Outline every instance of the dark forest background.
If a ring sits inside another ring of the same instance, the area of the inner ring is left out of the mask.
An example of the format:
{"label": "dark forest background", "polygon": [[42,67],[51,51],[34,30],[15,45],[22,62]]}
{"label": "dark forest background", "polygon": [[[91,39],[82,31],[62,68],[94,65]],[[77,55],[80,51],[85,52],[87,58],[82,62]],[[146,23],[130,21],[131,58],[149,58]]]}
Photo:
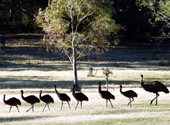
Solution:
{"label": "dark forest background", "polygon": [[[160,11],[161,11],[161,7],[160,9],[158,2],[161,0],[155,0],[154,4],[152,4],[152,8],[148,6],[146,5],[148,4],[143,5],[139,4],[139,0],[112,0],[113,4],[113,11],[114,9],[113,18],[117,24],[120,24],[123,28],[118,34],[114,34],[114,38],[116,36],[123,36],[127,39],[129,40],[140,39],[150,41],[156,37],[163,38],[164,41],[165,39],[164,35],[169,33],[169,26],[165,27],[165,22],[161,21],[154,22],[156,18],[158,18],[153,15],[153,6],[156,13],[158,9]],[[48,2],[50,2],[50,0],[1,0],[0,5],[0,29],[1,39],[7,35],[9,34],[28,33],[42,33],[42,29],[37,26],[34,18],[40,8],[44,9],[44,8],[48,6]]]}

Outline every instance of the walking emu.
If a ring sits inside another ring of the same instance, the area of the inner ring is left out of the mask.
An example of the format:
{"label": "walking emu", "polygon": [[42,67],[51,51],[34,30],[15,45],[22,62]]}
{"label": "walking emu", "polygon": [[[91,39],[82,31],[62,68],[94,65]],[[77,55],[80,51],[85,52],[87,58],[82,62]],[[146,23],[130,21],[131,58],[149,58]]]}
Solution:
{"label": "walking emu", "polygon": [[34,108],[34,104],[37,103],[41,102],[40,101],[36,96],[32,95],[25,97],[23,95],[23,90],[21,90],[21,96],[23,100],[32,105],[31,106],[26,112],[27,112],[31,109],[33,109],[32,110],[34,113],[34,109],[32,108]]}
{"label": "walking emu", "polygon": [[19,109],[17,105],[21,105],[21,104],[20,100],[14,97],[11,98],[7,100],[5,100],[5,95],[6,97],[5,93],[4,96],[3,100],[5,104],[10,105],[9,113],[10,113],[12,106],[16,106],[16,107],[19,113]]}
{"label": "walking emu", "polygon": [[145,84],[144,85],[143,79],[143,75],[141,75],[141,82],[140,80],[141,85],[144,89],[145,90],[149,92],[151,92],[156,93],[156,97],[155,98],[151,100],[150,104],[150,106],[155,99],[156,99],[156,106],[157,104],[157,99],[159,95],[158,91],[159,92],[169,93],[169,91],[167,87],[160,82],[159,81],[155,81]]}
{"label": "walking emu", "polygon": [[54,102],[53,98],[49,95],[48,94],[43,96],[41,96],[42,92],[42,90],[40,90],[40,92],[39,96],[40,100],[44,102],[45,104],[45,105],[42,111],[44,111],[44,110],[47,104],[49,110],[50,110],[49,105],[49,103],[54,103]]}
{"label": "walking emu", "polygon": [[[138,96],[137,93],[132,90],[130,90],[123,92],[122,89],[122,85],[120,85],[120,93],[126,97],[129,98],[129,103],[127,105],[129,105],[130,103],[130,107],[131,106],[131,102],[134,101],[134,97],[137,97]],[[132,100],[131,101],[131,99],[132,99]]]}
{"label": "walking emu", "polygon": [[68,103],[69,109],[70,107],[69,101],[71,101],[70,97],[66,94],[64,93],[59,93],[56,88],[56,85],[54,85],[55,91],[58,97],[61,101],[62,102],[61,105],[61,109],[62,111],[63,101],[66,101]]}
{"label": "walking emu", "polygon": [[75,108],[76,109],[79,103],[80,100],[81,106],[81,110],[82,108],[82,101],[88,101],[89,100],[87,96],[84,94],[80,92],[81,93],[75,93],[75,85],[73,85],[73,88],[72,93],[74,97],[77,101],[77,104]]}
{"label": "walking emu", "polygon": [[98,82],[99,86],[98,91],[102,98],[106,99],[106,109],[107,107],[108,99],[113,109],[113,106],[110,99],[113,99],[114,101],[115,97],[116,96],[112,95],[109,91],[102,91],[101,88],[101,81]]}

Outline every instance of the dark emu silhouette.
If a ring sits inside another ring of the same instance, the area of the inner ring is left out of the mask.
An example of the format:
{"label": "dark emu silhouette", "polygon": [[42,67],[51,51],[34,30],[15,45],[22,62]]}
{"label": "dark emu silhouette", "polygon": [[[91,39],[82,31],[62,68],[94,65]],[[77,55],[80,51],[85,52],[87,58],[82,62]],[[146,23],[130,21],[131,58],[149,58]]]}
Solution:
{"label": "dark emu silhouette", "polygon": [[159,95],[158,91],[159,92],[169,93],[169,91],[167,87],[165,85],[158,81],[154,81],[146,84],[144,84],[143,79],[143,75],[141,75],[141,82],[140,80],[141,85],[144,89],[145,90],[149,92],[151,92],[156,93],[156,97],[152,100],[151,99],[150,106],[155,99],[156,99],[156,106],[157,104],[157,99]]}
{"label": "dark emu silhouette", "polygon": [[6,97],[5,93],[4,96],[3,100],[5,104],[10,105],[9,113],[10,113],[12,106],[16,106],[16,107],[19,113],[19,109],[17,105],[21,105],[21,104],[20,100],[14,97],[11,98],[7,100],[5,100],[5,95]]}
{"label": "dark emu silhouette", "polygon": [[88,101],[89,100],[87,96],[84,94],[80,92],[79,93],[75,93],[75,85],[73,85],[73,87],[72,94],[77,101],[77,104],[75,108],[76,109],[80,101],[81,105],[81,110],[82,108],[82,101]]}
{"label": "dark emu silhouette", "polygon": [[69,101],[71,101],[70,97],[66,94],[64,93],[59,93],[56,88],[56,85],[54,85],[55,91],[58,97],[61,101],[61,109],[62,111],[63,101],[66,101],[68,103],[69,109],[70,107]]}
{"label": "dark emu silhouette", "polygon": [[40,94],[42,94],[42,90],[40,90],[40,92],[39,96],[40,100],[44,102],[45,104],[45,105],[42,111],[44,111],[44,110],[47,104],[49,110],[50,110],[49,105],[49,103],[54,103],[54,102],[53,98],[49,95],[48,94],[43,96]]}
{"label": "dark emu silhouette", "polygon": [[[137,93],[132,90],[124,91],[123,93],[122,89],[122,85],[120,85],[120,93],[126,97],[129,98],[129,103],[127,105],[129,105],[130,103],[130,108],[131,106],[131,102],[134,101],[134,97],[137,97],[138,96]],[[131,101],[131,99],[132,99],[132,100]]]}
{"label": "dark emu silhouette", "polygon": [[112,95],[109,91],[102,91],[101,88],[101,81],[98,82],[99,86],[98,91],[102,98],[105,99],[106,99],[106,109],[107,107],[108,99],[113,109],[113,106],[110,99],[113,99],[114,101],[115,97],[116,96]]}
{"label": "dark emu silhouette", "polygon": [[28,109],[26,112],[27,112],[31,109],[32,109],[32,110],[34,113],[34,109],[32,108],[34,108],[34,104],[37,103],[41,102],[40,101],[39,98],[35,97],[37,96],[32,95],[25,97],[23,95],[23,90],[21,90],[21,96],[23,100],[30,104],[31,104],[31,108]]}

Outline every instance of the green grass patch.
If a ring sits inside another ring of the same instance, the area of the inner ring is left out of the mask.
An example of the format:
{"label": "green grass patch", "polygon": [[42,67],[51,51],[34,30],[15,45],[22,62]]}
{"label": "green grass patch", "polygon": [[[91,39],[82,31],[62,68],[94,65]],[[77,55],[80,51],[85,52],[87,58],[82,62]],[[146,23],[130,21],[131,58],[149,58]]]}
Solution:
{"label": "green grass patch", "polygon": [[86,125],[88,124],[89,125],[111,125],[115,124],[118,125],[116,124],[127,125],[145,125],[143,124],[148,125],[165,124],[169,124],[170,121],[168,117],[149,117],[145,118],[143,117],[141,118],[131,118],[125,119],[127,118],[115,119],[117,118],[113,119],[105,119],[94,121],[94,120],[86,122],[78,123],[75,124],[79,125],[77,124]]}

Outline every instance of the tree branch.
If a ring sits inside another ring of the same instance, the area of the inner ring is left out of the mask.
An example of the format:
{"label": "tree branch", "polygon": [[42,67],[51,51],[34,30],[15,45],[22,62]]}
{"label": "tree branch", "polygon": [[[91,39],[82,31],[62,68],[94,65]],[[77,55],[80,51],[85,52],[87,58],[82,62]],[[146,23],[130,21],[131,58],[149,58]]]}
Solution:
{"label": "tree branch", "polygon": [[80,44],[81,44],[89,38],[89,36],[86,36],[84,39],[77,43]]}
{"label": "tree branch", "polygon": [[66,51],[65,47],[64,49],[63,47],[64,52],[70,61],[70,62],[73,66],[73,62],[71,58]]}
{"label": "tree branch", "polygon": [[85,18],[94,14],[94,10],[92,13],[89,12],[81,18],[79,19],[79,23],[83,21]]}

